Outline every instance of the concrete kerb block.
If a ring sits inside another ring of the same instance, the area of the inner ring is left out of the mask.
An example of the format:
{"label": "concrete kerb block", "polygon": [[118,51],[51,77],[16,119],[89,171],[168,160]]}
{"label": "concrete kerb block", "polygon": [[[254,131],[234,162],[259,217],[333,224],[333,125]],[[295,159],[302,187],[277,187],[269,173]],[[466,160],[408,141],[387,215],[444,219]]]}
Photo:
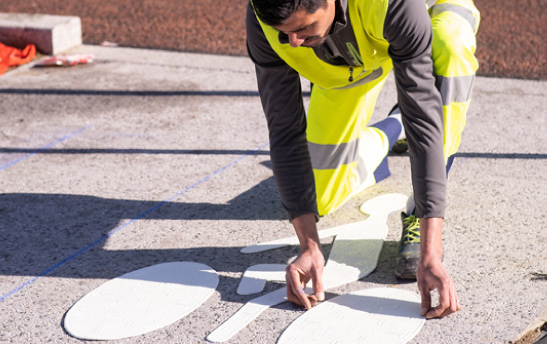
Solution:
{"label": "concrete kerb block", "polygon": [[6,45],[15,47],[21,49],[30,44],[34,44],[39,52],[49,55],[53,55],[82,44],[82,38],[81,21],[79,17],[71,16],[62,16],[38,14],[6,13],[0,13],[0,42]]}
{"label": "concrete kerb block", "polygon": [[538,317],[534,319],[532,323],[514,339],[509,342],[511,343],[515,343],[526,336],[530,333],[535,331],[539,329],[545,324],[547,324],[547,308],[544,308]]}

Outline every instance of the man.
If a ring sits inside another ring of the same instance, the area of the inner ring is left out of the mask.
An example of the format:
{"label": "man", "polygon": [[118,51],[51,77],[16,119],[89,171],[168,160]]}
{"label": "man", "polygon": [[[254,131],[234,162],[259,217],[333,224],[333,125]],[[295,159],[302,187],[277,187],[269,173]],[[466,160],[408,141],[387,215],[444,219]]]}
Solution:
{"label": "man", "polygon": [[[247,12],[247,42],[249,55],[255,64],[260,95],[269,128],[271,158],[274,175],[283,205],[299,239],[301,248],[300,254],[287,268],[287,292],[289,300],[308,308],[325,298],[322,277],[324,262],[316,227],[319,217],[337,209],[350,197],[388,176],[387,153],[399,139],[405,138],[408,142],[414,192],[403,216],[403,230],[395,274],[400,278],[417,278],[422,300],[421,314],[429,318],[446,316],[460,309],[455,286],[443,264],[442,231],[447,173],[460,142],[475,73],[478,67],[474,54],[479,15],[471,0],[429,0],[427,5],[419,0],[252,0]],[[386,119],[368,126],[380,88],[393,68],[397,87],[398,104]],[[300,75],[313,84],[307,115],[303,106]],[[438,289],[440,305],[431,308],[430,290]],[[315,294],[307,295],[303,289],[311,279]]]}

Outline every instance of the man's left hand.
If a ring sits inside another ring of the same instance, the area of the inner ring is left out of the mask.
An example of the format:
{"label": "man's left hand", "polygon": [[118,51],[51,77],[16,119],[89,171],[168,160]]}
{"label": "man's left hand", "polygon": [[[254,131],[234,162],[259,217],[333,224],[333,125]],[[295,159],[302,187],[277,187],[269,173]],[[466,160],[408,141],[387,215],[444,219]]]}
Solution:
{"label": "man's left hand", "polygon": [[[422,299],[420,315],[424,316],[428,319],[444,317],[461,309],[456,290],[455,285],[445,269],[441,260],[434,262],[430,262],[427,264],[419,264],[417,272],[417,280]],[[436,288],[439,294],[439,305],[435,307],[431,308],[431,297],[430,292]]]}
{"label": "man's left hand", "polygon": [[[420,314],[428,319],[444,317],[461,309],[454,283],[446,270],[442,261],[443,254],[442,235],[442,218],[420,218],[420,225],[421,238],[420,247],[420,260],[417,270],[417,282],[421,295],[421,310]],[[431,296],[430,292],[436,289],[439,294],[439,305],[435,307],[431,307]]]}

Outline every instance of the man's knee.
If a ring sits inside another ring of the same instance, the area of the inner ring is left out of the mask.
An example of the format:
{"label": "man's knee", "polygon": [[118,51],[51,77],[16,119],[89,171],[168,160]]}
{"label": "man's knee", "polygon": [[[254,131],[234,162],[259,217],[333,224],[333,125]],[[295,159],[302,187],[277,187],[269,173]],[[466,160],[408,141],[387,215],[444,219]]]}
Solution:
{"label": "man's knee", "polygon": [[478,62],[475,56],[476,44],[475,34],[472,26],[468,19],[456,12],[447,10],[439,14],[432,18],[433,30],[432,55],[437,75],[452,76],[473,75],[478,68]]}

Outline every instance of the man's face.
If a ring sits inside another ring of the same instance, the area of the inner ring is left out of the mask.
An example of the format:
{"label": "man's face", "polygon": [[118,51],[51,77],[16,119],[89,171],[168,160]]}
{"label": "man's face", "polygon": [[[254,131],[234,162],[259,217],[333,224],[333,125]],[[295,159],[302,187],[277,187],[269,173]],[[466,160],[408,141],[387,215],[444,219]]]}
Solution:
{"label": "man's face", "polygon": [[310,47],[316,47],[320,45],[328,34],[333,23],[335,15],[335,0],[326,0],[326,5],[318,9],[313,13],[308,13],[304,8],[297,11],[283,24],[275,26],[276,29],[283,32],[288,35],[290,45],[293,47],[305,46]]}

